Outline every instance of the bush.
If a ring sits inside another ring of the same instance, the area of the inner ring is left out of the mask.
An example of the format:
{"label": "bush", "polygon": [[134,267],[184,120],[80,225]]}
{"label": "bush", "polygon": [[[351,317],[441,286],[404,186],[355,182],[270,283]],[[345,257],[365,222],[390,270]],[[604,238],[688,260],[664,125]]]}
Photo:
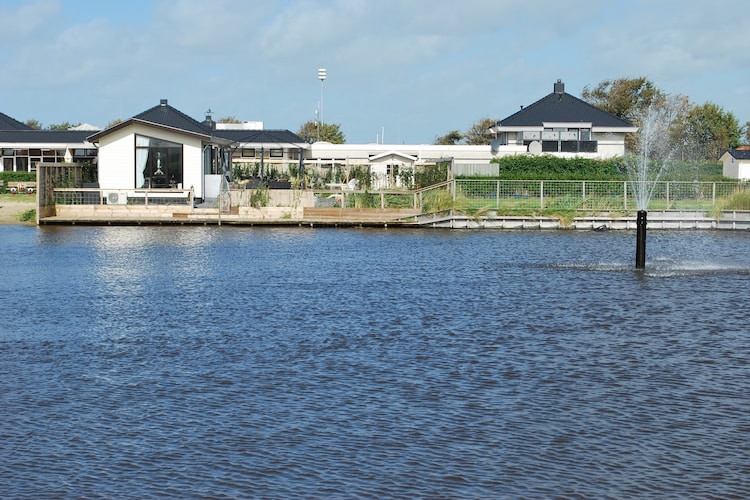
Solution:
{"label": "bush", "polygon": [[[628,169],[623,158],[615,158],[604,160],[587,159],[578,157],[570,158],[562,158],[549,155],[540,156],[520,155],[515,155],[493,159],[492,163],[499,164],[499,178],[507,180],[628,180]],[[676,161],[667,166],[662,175],[662,180],[717,181],[723,180],[721,163],[705,162],[692,163]]]}
{"label": "bush", "polygon": [[723,211],[740,210],[750,210],[750,191],[746,190],[738,191],[727,197],[718,200],[712,210],[711,215],[716,218],[720,217]]}
{"label": "bush", "polygon": [[432,213],[445,211],[453,209],[454,203],[452,193],[446,190],[433,190],[435,191],[430,191],[424,194],[423,201],[423,213]]}
{"label": "bush", "polygon": [[20,214],[19,219],[24,222],[35,221],[36,219],[36,209],[30,209]]}

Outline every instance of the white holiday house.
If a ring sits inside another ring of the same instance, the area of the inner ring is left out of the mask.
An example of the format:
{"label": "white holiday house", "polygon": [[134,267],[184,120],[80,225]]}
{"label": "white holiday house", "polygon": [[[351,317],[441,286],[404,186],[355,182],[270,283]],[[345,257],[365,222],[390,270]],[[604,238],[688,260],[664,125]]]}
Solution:
{"label": "white holiday house", "polygon": [[750,180],[750,149],[729,149],[720,159],[723,164],[723,176],[725,177],[743,180]]}

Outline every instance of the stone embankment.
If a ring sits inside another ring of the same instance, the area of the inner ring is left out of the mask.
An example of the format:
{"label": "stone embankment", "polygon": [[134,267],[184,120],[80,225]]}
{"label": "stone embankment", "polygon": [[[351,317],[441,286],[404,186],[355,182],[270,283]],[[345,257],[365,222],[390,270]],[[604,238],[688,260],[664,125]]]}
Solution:
{"label": "stone embankment", "polygon": [[[235,207],[227,213],[221,213],[215,208],[193,208],[185,206],[147,206],[64,205],[56,207],[55,215],[40,219],[40,224],[161,225],[174,224],[225,225],[275,225],[413,227],[459,229],[504,229],[515,230],[524,229],[551,230],[562,229],[585,230],[634,230],[636,226],[635,216],[625,216],[606,213],[576,217],[566,222],[554,217],[485,215],[477,217],[457,213],[421,214],[418,210],[406,209],[316,208],[269,207],[261,208]],[[648,229],[739,230],[750,230],[750,212],[725,212],[719,220],[703,212],[689,211],[653,211],[648,214]]]}

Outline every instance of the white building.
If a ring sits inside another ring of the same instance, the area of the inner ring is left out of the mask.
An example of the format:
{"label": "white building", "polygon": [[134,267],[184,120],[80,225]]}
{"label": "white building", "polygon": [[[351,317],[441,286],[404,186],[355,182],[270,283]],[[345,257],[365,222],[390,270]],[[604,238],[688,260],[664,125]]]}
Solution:
{"label": "white building", "polygon": [[498,122],[490,130],[498,137],[492,146],[499,154],[512,148],[519,148],[533,154],[549,154],[565,157],[579,156],[587,158],[604,159],[625,155],[625,134],[637,132],[637,127],[626,121],[603,111],[588,103],[565,92],[564,84],[559,80],[554,84],[552,93]]}
{"label": "white building", "polygon": [[487,145],[420,145],[307,143],[289,130],[264,130],[262,122],[245,122],[238,124],[217,124],[208,116],[202,123],[175,109],[164,98],[158,105],[114,126],[98,132],[74,131],[56,132],[32,130],[23,124],[0,113],[0,140],[3,170],[32,171],[36,162],[98,162],[98,184],[102,190],[193,189],[196,199],[217,198],[223,182],[236,171],[249,172],[266,180],[271,172],[286,173],[299,164],[307,171],[314,167],[323,178],[332,169],[346,177],[353,167],[367,167],[374,189],[401,188],[418,167],[442,163],[449,164],[449,175],[498,175],[498,166],[491,160],[509,155],[548,155],[605,159],[625,154],[625,135],[638,129],[628,122],[607,113],[565,92],[563,83],[558,80],[550,94],[495,124],[490,130],[496,139]]}
{"label": "white building", "polygon": [[750,149],[730,149],[722,155],[720,159],[723,164],[723,176],[725,177],[743,180],[750,180]]}

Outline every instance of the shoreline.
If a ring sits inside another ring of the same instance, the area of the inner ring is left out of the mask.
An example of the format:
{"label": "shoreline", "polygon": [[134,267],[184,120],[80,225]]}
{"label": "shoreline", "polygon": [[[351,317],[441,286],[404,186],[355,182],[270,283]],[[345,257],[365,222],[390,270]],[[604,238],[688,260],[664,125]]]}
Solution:
{"label": "shoreline", "polygon": [[[604,215],[578,217],[566,224],[555,218],[532,216],[472,217],[455,213],[445,214],[421,214],[408,221],[392,219],[367,218],[358,212],[330,217],[304,217],[296,218],[263,216],[259,218],[235,215],[191,214],[176,214],[171,213],[158,215],[152,214],[94,214],[71,216],[54,216],[43,219],[40,224],[63,225],[191,225],[266,226],[270,225],[312,227],[412,227],[450,229],[527,229],[594,230],[635,230],[635,217],[615,217]],[[731,211],[717,219],[695,212],[652,211],[649,215],[649,229],[669,229],[750,230],[750,212]],[[37,226],[36,218],[22,222],[21,217],[26,211],[38,208],[36,200],[10,200],[0,199],[0,225]]]}
{"label": "shoreline", "polygon": [[16,201],[0,200],[0,225],[36,225],[36,221],[33,219],[29,221],[21,221],[20,217],[24,212],[37,208],[37,204],[35,198],[31,201]]}

